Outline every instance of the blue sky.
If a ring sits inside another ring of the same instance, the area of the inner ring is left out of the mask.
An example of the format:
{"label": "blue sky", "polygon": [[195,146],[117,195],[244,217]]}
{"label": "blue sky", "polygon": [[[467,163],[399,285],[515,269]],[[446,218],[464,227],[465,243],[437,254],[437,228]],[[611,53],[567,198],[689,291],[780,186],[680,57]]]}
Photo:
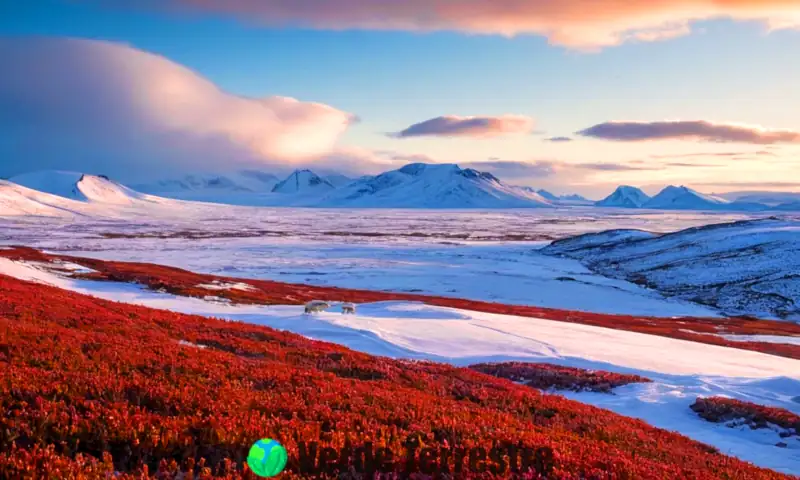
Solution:
{"label": "blue sky", "polygon": [[[546,36],[525,33],[512,37],[456,31],[433,32],[311,28],[261,24],[218,12],[200,14],[115,6],[115,2],[34,1],[0,3],[0,35],[19,40],[35,36],[81,38],[125,43],[141,51],[157,54],[188,68],[232,94],[257,98],[277,95],[322,103],[356,115],[359,119],[337,140],[340,146],[462,163],[495,161],[548,162],[565,168],[546,178],[520,178],[518,183],[540,184],[564,191],[573,190],[595,193],[621,181],[654,187],[672,182],[694,184],[705,190],[731,190],[736,183],[754,187],[759,181],[773,189],[795,170],[796,142],[765,145],[696,142],[684,138],[637,142],[622,142],[586,137],[563,143],[545,142],[547,136],[574,136],[574,132],[608,121],[702,120],[714,123],[734,122],[788,130],[800,130],[800,62],[796,62],[800,33],[790,29],[768,33],[763,24],[722,19],[693,23],[691,34],[663,41],[627,43],[590,52],[553,44]],[[534,133],[474,138],[467,135],[454,138],[434,135],[396,140],[385,134],[443,115],[495,117],[510,114],[523,115],[535,120]],[[767,148],[782,158],[777,167],[774,158],[693,157],[693,162],[713,167],[661,166],[668,161],[650,157],[731,152],[752,153]],[[583,164],[641,162],[646,159],[659,170],[596,170],[575,166]],[[14,158],[3,157],[4,170],[13,171]]]}

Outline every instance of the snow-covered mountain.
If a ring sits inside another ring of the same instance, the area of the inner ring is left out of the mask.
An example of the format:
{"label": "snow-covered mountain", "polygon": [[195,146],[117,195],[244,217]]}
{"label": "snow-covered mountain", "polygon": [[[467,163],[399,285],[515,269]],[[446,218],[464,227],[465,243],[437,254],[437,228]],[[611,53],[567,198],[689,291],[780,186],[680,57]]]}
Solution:
{"label": "snow-covered mountain", "polygon": [[670,210],[674,209],[687,210],[714,210],[732,203],[722,198],[701,193],[684,186],[668,186],[643,205],[643,208],[654,209],[665,209]]}
{"label": "snow-covered mountain", "polygon": [[273,188],[272,192],[276,193],[287,194],[313,195],[323,193],[337,188],[329,182],[308,169],[295,171]]}
{"label": "snow-covered mountain", "polygon": [[739,192],[730,192],[717,195],[717,196],[733,202],[755,203],[770,206],[777,206],[779,205],[800,202],[800,193],[794,192],[781,192],[759,191],[743,191]]}
{"label": "snow-covered mountain", "polygon": [[638,188],[630,186],[619,186],[613,193],[604,199],[595,203],[596,206],[607,207],[630,208],[640,208],[651,199],[651,198]]}
{"label": "snow-covered mountain", "polygon": [[331,193],[321,200],[319,206],[383,208],[516,208],[549,207],[553,205],[537,193],[532,193],[521,188],[505,184],[491,174],[470,169],[463,169],[454,164],[430,164],[416,163],[372,177],[363,178]]}
{"label": "snow-covered mountain", "polygon": [[593,203],[592,201],[581,195],[577,194],[571,194],[569,195],[563,195],[559,197],[561,201],[582,202]]}
{"label": "snow-covered mountain", "polygon": [[278,177],[269,173],[253,170],[245,170],[224,175],[214,174],[191,174],[181,178],[161,180],[153,183],[138,185],[134,185],[135,190],[153,194],[187,197],[201,197],[205,194],[213,196],[228,193],[261,193],[270,192],[279,181]]}
{"label": "snow-covered mountain", "polygon": [[111,180],[106,177],[65,171],[39,171],[16,176],[7,181],[0,181],[0,215],[29,215],[63,217],[85,216],[112,217],[128,214],[137,214],[157,211],[173,211],[179,202],[138,192]]}
{"label": "snow-covered mountain", "polygon": [[560,197],[544,189],[535,190],[529,187],[525,190],[538,194],[548,201],[557,202],[560,198]]}
{"label": "snow-covered mountain", "polygon": [[536,189],[532,187],[524,186],[522,189],[530,193],[534,193],[539,195],[547,201],[555,205],[566,206],[570,205],[577,206],[588,206],[595,203],[578,194],[564,195],[557,195],[545,189]]}
{"label": "snow-covered mountain", "polygon": [[692,228],[670,234],[660,235],[639,231],[618,231],[589,234],[558,241],[543,249],[543,253],[577,259],[594,271],[610,277],[625,279],[657,290],[669,296],[713,306],[730,315],[749,315],[800,320],[800,233],[800,222],[772,218]]}

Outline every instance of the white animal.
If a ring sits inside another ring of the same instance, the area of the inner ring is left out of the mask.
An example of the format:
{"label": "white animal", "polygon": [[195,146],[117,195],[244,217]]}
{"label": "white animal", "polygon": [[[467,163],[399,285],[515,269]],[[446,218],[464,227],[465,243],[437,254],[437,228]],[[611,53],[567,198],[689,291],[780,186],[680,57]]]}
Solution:
{"label": "white animal", "polygon": [[324,301],[318,300],[314,300],[309,302],[305,305],[304,313],[308,314],[321,312],[327,310],[331,305]]}
{"label": "white animal", "polygon": [[351,303],[345,303],[341,304],[342,314],[355,314],[356,312],[356,308],[355,304]]}

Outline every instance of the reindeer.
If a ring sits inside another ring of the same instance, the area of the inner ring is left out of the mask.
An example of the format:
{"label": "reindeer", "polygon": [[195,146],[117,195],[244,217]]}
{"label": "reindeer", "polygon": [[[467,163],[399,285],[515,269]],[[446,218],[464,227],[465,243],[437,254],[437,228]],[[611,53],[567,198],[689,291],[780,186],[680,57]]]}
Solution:
{"label": "reindeer", "polygon": [[304,313],[309,314],[322,312],[326,310],[332,306],[327,302],[319,300],[314,300],[309,302],[305,306]]}
{"label": "reindeer", "polygon": [[356,308],[355,304],[351,303],[343,303],[341,306],[342,314],[355,314],[356,312]]}

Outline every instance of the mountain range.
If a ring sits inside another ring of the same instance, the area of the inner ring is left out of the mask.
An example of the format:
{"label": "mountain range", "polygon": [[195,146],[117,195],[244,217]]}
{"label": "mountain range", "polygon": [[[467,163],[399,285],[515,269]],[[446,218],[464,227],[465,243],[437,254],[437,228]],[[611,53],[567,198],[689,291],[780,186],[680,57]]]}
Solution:
{"label": "mountain range", "polygon": [[[247,170],[224,175],[210,174],[197,174],[128,187],[100,175],[87,175],[75,172],[45,171],[28,173],[0,182],[0,214],[55,213],[59,210],[80,211],[79,204],[101,204],[121,206],[162,205],[179,200],[250,206],[300,206],[304,207],[498,209],[506,208],[599,207],[666,210],[735,211],[800,211],[800,202],[792,194],[727,196],[704,194],[685,186],[668,186],[652,198],[634,186],[621,186],[605,199],[595,202],[578,195],[556,195],[546,190],[511,185],[488,173],[452,164],[436,164],[414,163],[382,174],[354,179],[338,174],[320,175],[308,169],[296,170],[282,180],[270,173],[252,170]],[[785,202],[758,203],[753,200],[768,197],[774,200],[790,200]]]}

